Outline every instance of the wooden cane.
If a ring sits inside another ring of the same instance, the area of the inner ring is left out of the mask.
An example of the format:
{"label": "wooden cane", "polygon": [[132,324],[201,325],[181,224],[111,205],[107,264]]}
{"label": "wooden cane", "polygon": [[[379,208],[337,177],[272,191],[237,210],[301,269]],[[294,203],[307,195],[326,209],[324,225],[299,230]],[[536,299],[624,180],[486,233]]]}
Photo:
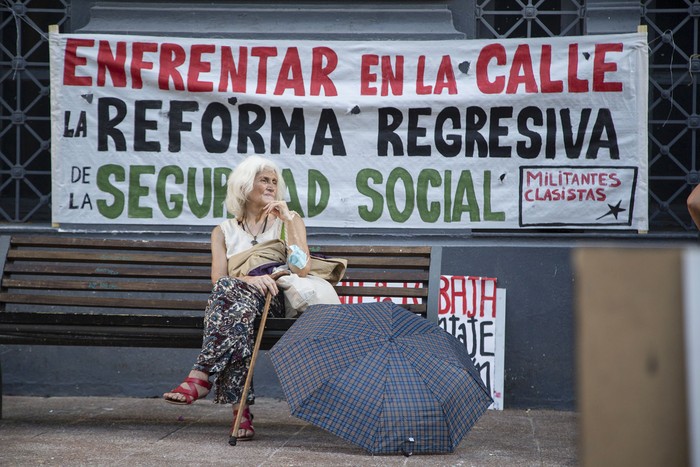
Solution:
{"label": "wooden cane", "polygon": [[[234,447],[237,443],[237,434],[239,430],[241,419],[246,406],[247,395],[252,382],[253,371],[260,346],[265,326],[272,297],[272,295],[269,291],[266,296],[266,300],[262,314],[261,319],[250,362],[246,379],[244,385],[243,391],[239,402],[239,406],[231,433],[229,439],[229,444]],[[281,271],[270,276],[275,280],[281,276],[290,273],[287,271]]]}

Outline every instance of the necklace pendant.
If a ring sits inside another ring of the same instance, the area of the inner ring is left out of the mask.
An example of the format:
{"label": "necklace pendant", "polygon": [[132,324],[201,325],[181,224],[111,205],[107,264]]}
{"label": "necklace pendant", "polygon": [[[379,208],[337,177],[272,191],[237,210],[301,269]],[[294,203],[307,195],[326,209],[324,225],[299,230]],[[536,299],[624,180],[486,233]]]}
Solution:
{"label": "necklace pendant", "polygon": [[251,243],[253,246],[258,244],[257,240],[255,239],[254,238],[251,242]]}

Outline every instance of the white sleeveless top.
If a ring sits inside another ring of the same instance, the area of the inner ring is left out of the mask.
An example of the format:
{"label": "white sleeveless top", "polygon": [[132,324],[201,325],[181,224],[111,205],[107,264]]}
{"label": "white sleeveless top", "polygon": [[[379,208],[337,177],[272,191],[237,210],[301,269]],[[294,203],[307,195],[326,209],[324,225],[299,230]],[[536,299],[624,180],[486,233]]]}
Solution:
{"label": "white sleeveless top", "polygon": [[[252,247],[251,241],[255,238],[250,233],[243,229],[236,219],[228,219],[219,225],[225,237],[227,259],[234,255]],[[265,231],[257,236],[257,242],[260,243],[275,239],[280,238],[283,223],[279,218],[275,218]]]}

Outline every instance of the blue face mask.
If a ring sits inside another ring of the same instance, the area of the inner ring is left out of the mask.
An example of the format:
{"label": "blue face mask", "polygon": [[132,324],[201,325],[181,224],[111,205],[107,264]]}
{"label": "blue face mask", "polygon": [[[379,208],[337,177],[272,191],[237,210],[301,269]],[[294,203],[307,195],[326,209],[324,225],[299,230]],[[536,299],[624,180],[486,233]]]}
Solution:
{"label": "blue face mask", "polygon": [[290,245],[289,248],[291,251],[288,257],[288,264],[297,268],[301,269],[305,267],[308,261],[308,258],[305,252],[297,245]]}

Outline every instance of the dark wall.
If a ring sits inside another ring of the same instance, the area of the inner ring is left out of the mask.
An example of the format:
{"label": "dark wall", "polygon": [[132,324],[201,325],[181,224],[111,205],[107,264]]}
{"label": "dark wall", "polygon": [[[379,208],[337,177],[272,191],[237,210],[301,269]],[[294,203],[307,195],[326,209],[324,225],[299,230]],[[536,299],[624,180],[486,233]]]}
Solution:
{"label": "dark wall", "polygon": [[574,407],[574,360],[573,279],[570,263],[571,247],[519,246],[495,245],[443,249],[442,273],[446,275],[470,275],[496,278],[498,288],[506,289],[506,303],[504,401],[506,407],[528,407],[541,406],[570,409]]}

